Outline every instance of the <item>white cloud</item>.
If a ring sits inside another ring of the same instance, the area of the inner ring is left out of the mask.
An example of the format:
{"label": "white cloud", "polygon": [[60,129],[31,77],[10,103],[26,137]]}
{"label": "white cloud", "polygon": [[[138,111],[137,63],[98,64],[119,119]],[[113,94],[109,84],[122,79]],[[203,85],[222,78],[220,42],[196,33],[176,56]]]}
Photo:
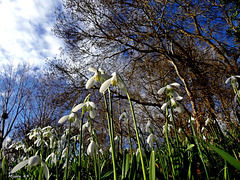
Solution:
{"label": "white cloud", "polygon": [[0,2],[0,22],[1,26],[0,31],[0,64],[10,61],[16,64],[23,61],[28,62],[33,65],[42,66],[45,62],[45,58],[52,58],[60,53],[59,48],[63,46],[62,41],[56,37],[54,35],[51,29],[53,27],[55,18],[54,15],[55,8],[60,6],[60,0],[5,0]]}

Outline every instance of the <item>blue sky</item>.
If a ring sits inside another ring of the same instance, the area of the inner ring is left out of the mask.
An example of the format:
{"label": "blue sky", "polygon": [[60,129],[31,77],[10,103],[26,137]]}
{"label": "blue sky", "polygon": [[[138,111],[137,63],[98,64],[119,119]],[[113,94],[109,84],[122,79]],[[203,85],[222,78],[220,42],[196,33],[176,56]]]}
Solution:
{"label": "blue sky", "polygon": [[54,14],[55,8],[61,6],[60,0],[0,0],[0,25],[1,23],[0,32],[0,65],[9,62],[13,63],[16,65],[21,62],[27,62],[31,65],[38,66],[43,66],[46,58],[52,58],[61,53],[60,52],[59,48],[64,46],[63,45],[62,41],[55,36],[51,30],[53,27],[55,19]]}

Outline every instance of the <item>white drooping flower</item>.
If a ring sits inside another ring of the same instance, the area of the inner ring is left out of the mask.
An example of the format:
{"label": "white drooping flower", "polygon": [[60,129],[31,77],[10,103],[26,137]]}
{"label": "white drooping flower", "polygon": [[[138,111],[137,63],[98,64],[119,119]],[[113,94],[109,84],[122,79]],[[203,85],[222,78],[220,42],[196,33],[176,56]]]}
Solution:
{"label": "white drooping flower", "polygon": [[104,153],[102,149],[99,149],[99,152],[102,156]]}
{"label": "white drooping flower", "polygon": [[230,80],[234,88],[238,88],[239,86],[237,78],[240,78],[240,75],[234,75],[236,76],[232,76],[228,78],[225,82],[226,84],[230,82]]}
{"label": "white drooping flower", "polygon": [[145,132],[147,132],[152,133],[152,132],[154,129],[153,125],[149,119],[148,121],[145,128]]}
{"label": "white drooping flower", "polygon": [[202,134],[205,130],[206,131],[208,130],[203,126],[201,130]]}
{"label": "white drooping flower", "polygon": [[[170,124],[168,124],[167,131],[170,132],[172,130],[170,129],[174,127]],[[165,132],[166,124],[165,124],[161,127],[163,127],[163,135]]]}
{"label": "white drooping flower", "polygon": [[152,134],[150,134],[147,139],[147,143],[148,143],[150,148],[152,148],[155,140],[155,136]]}
{"label": "white drooping flower", "polygon": [[184,112],[184,108],[183,107],[178,101],[183,99],[183,97],[179,96],[171,98],[168,102],[164,103],[161,107],[161,108],[164,112],[169,105],[174,108],[174,110],[180,113],[183,113]]}
{"label": "white drooping flower", "polygon": [[77,116],[76,113],[73,112],[68,115],[63,116],[58,122],[59,123],[63,123],[68,120],[70,121],[68,122],[73,122],[77,120]]}
{"label": "white drooping flower", "polygon": [[89,89],[93,86],[99,81],[100,81],[102,77],[103,80],[109,79],[111,77],[107,75],[104,70],[100,68],[97,70],[97,69],[93,67],[89,67],[89,69],[87,69],[91,72],[94,72],[95,73],[94,76],[89,79],[86,84],[86,89]]}
{"label": "white drooping flower", "polygon": [[127,113],[125,111],[120,115],[119,120],[120,121],[122,120],[127,124],[129,120]]}
{"label": "white drooping flower", "polygon": [[96,143],[92,140],[91,140],[90,144],[89,144],[87,149],[87,153],[90,157],[93,153],[97,153],[98,149],[98,147]]}
{"label": "white drooping flower", "polygon": [[114,141],[119,141],[119,139],[120,139],[118,135],[116,137],[115,135]]}
{"label": "white drooping flower", "polygon": [[[139,147],[136,151],[136,156],[138,156],[140,152],[139,149]],[[144,156],[145,154],[145,152],[143,148],[141,146],[141,151]]]}
{"label": "white drooping flower", "polygon": [[95,68],[93,67],[89,67],[89,69],[88,70],[95,73],[94,76],[89,79],[86,84],[86,89],[89,89],[93,86],[99,81],[100,81],[100,75],[99,71]]}
{"label": "white drooping flower", "polygon": [[112,77],[104,82],[101,86],[99,92],[101,93],[103,93],[111,86],[109,85],[118,86],[123,93],[127,93],[127,88],[125,84],[120,76],[120,75],[115,72],[113,74],[112,72]]}
{"label": "white drooping flower", "polygon": [[18,164],[12,169],[11,173],[15,173],[16,172],[28,164],[31,168],[31,166],[35,166],[39,164],[40,162],[42,167],[43,167],[44,173],[46,179],[49,179],[49,170],[45,163],[44,163],[38,155],[34,155],[36,156],[33,156],[28,159],[23,161]]}
{"label": "white drooping flower", "polygon": [[57,160],[56,155],[53,151],[46,159],[45,162],[47,162],[51,157],[51,164],[56,164]]}
{"label": "white drooping flower", "polygon": [[163,93],[166,89],[169,90],[173,89],[173,87],[171,86],[180,87],[180,84],[175,82],[176,83],[171,83],[171,84],[161,88],[157,93],[161,95],[162,93],[163,95]]}
{"label": "white drooping flower", "polygon": [[95,118],[96,114],[95,110],[96,108],[96,107],[95,103],[90,101],[85,101],[87,102],[81,103],[79,104],[72,109],[72,112],[76,112],[84,107],[85,107],[88,112],[89,112],[89,116],[92,118]]}
{"label": "white drooping flower", "polygon": [[207,126],[210,121],[211,123],[211,121],[208,117],[207,120],[205,122],[205,126]]}

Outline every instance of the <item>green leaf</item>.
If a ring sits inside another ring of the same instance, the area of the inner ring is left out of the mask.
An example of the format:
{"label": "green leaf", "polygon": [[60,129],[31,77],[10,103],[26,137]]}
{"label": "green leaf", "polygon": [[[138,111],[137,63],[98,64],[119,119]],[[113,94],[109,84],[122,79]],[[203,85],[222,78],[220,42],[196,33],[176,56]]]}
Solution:
{"label": "green leaf", "polygon": [[103,180],[107,178],[108,180],[108,178],[112,173],[113,175],[113,171],[111,171],[107,172],[103,177],[102,175],[101,180]]}
{"label": "green leaf", "polygon": [[149,174],[149,179],[151,180],[155,180],[156,179],[155,166],[155,151],[152,151],[150,159],[149,170],[150,171]]}
{"label": "green leaf", "polygon": [[136,177],[137,167],[137,163],[136,156],[137,155],[133,154],[132,159],[130,173],[130,179],[135,179]]}
{"label": "green leaf", "polygon": [[6,160],[5,155],[2,162],[2,168],[3,176],[5,172],[5,168]]}
{"label": "green leaf", "polygon": [[215,146],[209,145],[213,150],[217,153],[230,164],[237,169],[240,170],[240,162],[238,161],[232,156],[226,152],[220,149]]}
{"label": "green leaf", "polygon": [[125,150],[123,156],[122,172],[122,179],[126,178],[129,168],[130,162],[129,164],[130,159],[129,161],[129,155],[128,150]]}
{"label": "green leaf", "polygon": [[194,144],[190,144],[186,150],[184,151],[186,152],[191,149],[196,145]]}

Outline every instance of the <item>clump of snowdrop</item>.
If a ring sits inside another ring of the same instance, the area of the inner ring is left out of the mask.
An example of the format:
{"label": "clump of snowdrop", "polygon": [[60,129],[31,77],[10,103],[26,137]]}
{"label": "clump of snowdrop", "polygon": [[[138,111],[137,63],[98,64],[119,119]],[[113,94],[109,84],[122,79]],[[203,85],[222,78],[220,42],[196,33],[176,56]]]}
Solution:
{"label": "clump of snowdrop", "polygon": [[175,82],[176,83],[172,83],[168,85],[166,85],[166,86],[161,88],[157,93],[160,95],[162,95],[164,91],[170,92],[173,97],[179,96],[175,90],[174,92],[173,86],[176,87],[180,87],[180,84]]}
{"label": "clump of snowdrop", "polygon": [[228,78],[225,82],[226,84],[230,82],[231,82],[231,83],[236,90],[239,86],[237,78],[240,78],[240,75],[234,75],[236,76],[232,76]]}
{"label": "clump of snowdrop", "polygon": [[176,111],[180,113],[183,113],[184,111],[184,109],[182,105],[178,101],[182,100],[184,98],[180,96],[173,88],[174,85],[174,87],[178,87],[181,85],[178,83],[171,83],[171,84],[161,88],[157,93],[161,95],[165,90],[167,95],[170,99],[170,100],[164,103],[161,107],[161,108],[164,112],[169,106],[173,108]]}
{"label": "clump of snowdrop", "polygon": [[99,81],[102,79],[103,80],[109,79],[110,77],[110,76],[106,74],[104,70],[100,68],[97,70],[97,69],[93,67],[89,67],[89,69],[87,69],[91,72],[95,73],[94,76],[89,79],[86,84],[86,89],[89,89],[93,86]]}
{"label": "clump of snowdrop", "polygon": [[[173,127],[171,124],[167,124],[167,131],[170,132]],[[166,124],[165,124],[162,126],[163,130],[163,134],[167,132],[165,132],[166,128]]]}
{"label": "clump of snowdrop", "polygon": [[12,169],[11,173],[15,173],[16,172],[22,168],[27,165],[31,167],[34,166],[38,165],[40,162],[42,167],[43,167],[44,173],[46,179],[49,179],[49,170],[45,163],[44,163],[38,155],[34,155],[36,156],[33,156],[28,159],[23,161],[18,164]]}
{"label": "clump of snowdrop", "polygon": [[99,92],[101,93],[103,93],[111,86],[109,85],[118,86],[123,93],[127,93],[127,88],[124,82],[120,76],[120,75],[115,72],[113,74],[112,72],[112,77],[104,82],[101,86]]}
{"label": "clump of snowdrop", "polygon": [[86,102],[82,103],[79,104],[72,109],[72,112],[76,112],[83,108],[85,108],[88,113],[89,111],[89,115],[91,118],[95,118],[96,114],[96,110],[95,112],[96,108],[97,108],[95,103],[88,100]]}
{"label": "clump of snowdrop", "polygon": [[180,113],[183,113],[184,112],[184,108],[183,107],[178,101],[184,99],[180,96],[176,97],[174,97],[169,100],[168,102],[164,103],[161,107],[161,108],[164,112],[168,106],[170,106],[176,111]]}

